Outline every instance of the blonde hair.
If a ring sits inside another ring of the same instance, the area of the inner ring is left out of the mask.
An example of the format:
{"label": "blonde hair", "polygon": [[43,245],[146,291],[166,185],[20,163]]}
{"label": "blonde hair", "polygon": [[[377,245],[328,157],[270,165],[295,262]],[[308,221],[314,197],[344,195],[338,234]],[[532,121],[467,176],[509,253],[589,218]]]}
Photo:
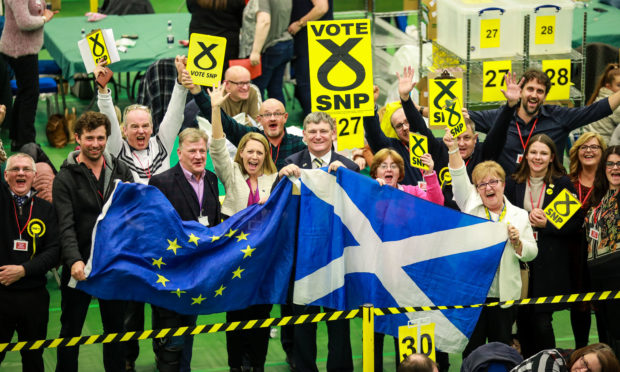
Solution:
{"label": "blonde hair", "polygon": [[209,138],[207,133],[200,129],[196,128],[188,128],[184,130],[179,134],[179,148],[182,148],[184,143],[186,142],[190,143],[194,143],[199,141],[202,139],[205,143],[205,147],[208,143]]}
{"label": "blonde hair", "polygon": [[374,158],[370,167],[370,176],[374,179],[377,175],[377,170],[382,163],[389,157],[398,165],[399,169],[399,177],[398,182],[402,181],[404,177],[404,161],[402,157],[394,150],[390,148],[384,148],[377,152],[374,156]]}
{"label": "blonde hair", "polygon": [[570,164],[569,165],[569,175],[572,181],[576,181],[582,169],[582,165],[579,161],[578,154],[580,147],[586,142],[595,137],[601,147],[601,154],[606,150],[607,146],[604,140],[600,134],[593,132],[585,132],[577,139],[569,151]]}
{"label": "blonde hair", "polygon": [[263,174],[268,175],[272,174],[277,172],[277,169],[272,159],[269,145],[266,138],[262,134],[255,132],[249,132],[241,138],[240,143],[239,141],[238,149],[235,155],[234,162],[238,163],[241,167],[242,172],[247,175],[247,173],[243,165],[243,161],[241,157],[241,153],[245,148],[247,144],[250,140],[254,140],[260,142],[263,146],[265,153],[265,157],[263,162],[262,169]]}
{"label": "blonde hair", "polygon": [[472,173],[472,183],[476,186],[481,179],[488,175],[494,175],[498,177],[502,182],[505,182],[506,174],[504,170],[501,165],[494,161],[489,160],[479,163],[474,169]]}

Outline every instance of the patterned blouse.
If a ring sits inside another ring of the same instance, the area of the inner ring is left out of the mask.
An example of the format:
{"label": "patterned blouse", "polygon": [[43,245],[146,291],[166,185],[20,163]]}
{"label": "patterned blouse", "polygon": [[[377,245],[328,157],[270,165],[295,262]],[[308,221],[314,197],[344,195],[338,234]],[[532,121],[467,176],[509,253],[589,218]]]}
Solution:
{"label": "patterned blouse", "polygon": [[615,252],[620,244],[620,237],[618,233],[620,230],[620,216],[618,208],[618,190],[609,190],[602,199],[598,206],[589,209],[585,222],[588,245],[588,260],[603,255]]}

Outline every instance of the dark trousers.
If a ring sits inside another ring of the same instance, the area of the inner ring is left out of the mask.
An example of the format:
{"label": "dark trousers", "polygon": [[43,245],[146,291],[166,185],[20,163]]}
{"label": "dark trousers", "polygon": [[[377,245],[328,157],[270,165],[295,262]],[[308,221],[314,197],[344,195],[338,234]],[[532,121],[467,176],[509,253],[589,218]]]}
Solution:
{"label": "dark trousers", "polygon": [[[377,332],[374,332],[374,371],[379,372],[383,371],[383,351],[385,334]],[[395,363],[396,369],[400,362],[399,353],[399,349],[398,338],[392,337],[394,342],[395,354]]]}
{"label": "dark trousers", "polygon": [[[49,295],[45,287],[30,290],[16,291],[12,292],[8,291],[0,291],[0,326],[0,343],[7,343],[11,342],[14,332],[17,331],[19,341],[29,341],[46,339],[49,314]],[[22,366],[24,372],[44,372],[44,365],[42,356],[43,349],[37,350],[21,350]],[[4,359],[6,352],[0,353],[0,364]]]}
{"label": "dark trousers", "polygon": [[[61,329],[59,337],[63,338],[80,336],[91,300],[91,296],[79,290],[64,285],[61,289]],[[98,299],[104,333],[114,333],[123,331],[123,322],[126,305],[125,301]],[[124,360],[124,343],[116,342],[103,344],[103,356],[104,368],[106,372],[124,371],[125,367]],[[78,372],[78,366],[79,346],[61,347],[57,349],[57,359],[56,372]]]}
{"label": "dark trousers", "polygon": [[296,84],[296,96],[299,100],[303,111],[304,117],[311,112],[311,98],[309,64],[309,57],[307,45],[307,27],[298,32],[294,37],[294,45],[295,57],[292,62],[294,68]]}
{"label": "dark trousers", "polygon": [[[292,358],[294,339],[294,332],[295,326],[286,326],[280,327],[281,331],[281,345],[286,354]],[[280,313],[281,317],[289,316],[293,316],[293,305],[289,303],[280,305]]]}
{"label": "dark trousers", "polygon": [[[140,302],[128,301],[124,318],[124,331],[144,331],[144,314],[145,304]],[[131,364],[135,363],[140,351],[138,339],[125,342],[125,360]]]}
{"label": "dark trousers", "polygon": [[[231,369],[236,368],[240,369],[242,366],[244,354],[247,354],[251,366],[255,370],[264,368],[268,347],[270,328],[261,328],[250,330],[226,332],[226,343],[228,355],[228,364]],[[245,321],[250,320],[265,319],[270,317],[272,305],[255,305],[248,308],[234,311],[230,311],[226,313],[226,322]]]}
{"label": "dark trousers", "polygon": [[2,54],[15,73],[15,78],[17,85],[17,93],[13,105],[12,117],[10,125],[10,137],[14,143],[18,148],[25,144],[36,140],[36,133],[34,125],[38,102],[39,92],[38,61],[38,54],[27,55],[15,58]]}
{"label": "dark trousers", "polygon": [[[352,351],[351,349],[349,320],[344,320],[330,321],[326,322],[328,334],[328,348],[327,371],[353,371]],[[294,359],[296,366],[296,372],[304,372],[308,371],[315,372],[319,371],[316,365],[317,350],[316,341],[317,326],[316,323],[295,325],[294,336]],[[318,306],[309,306],[293,305],[295,315],[320,313],[322,309]],[[323,307],[323,311],[330,312],[336,310]]]}
{"label": "dark trousers", "polygon": [[[467,345],[462,354],[463,360],[476,348],[489,342],[501,342],[510,345],[512,340],[512,327],[515,317],[515,307],[505,308],[497,307],[484,307],[481,312],[479,319],[470,337]],[[487,298],[487,302],[491,302],[498,301],[498,298]]]}
{"label": "dark trousers", "polygon": [[556,348],[555,337],[552,325],[552,317],[553,311],[541,311],[536,309],[538,305],[519,306],[517,319],[518,337],[521,345],[522,355],[526,359],[542,350]]}
{"label": "dark trousers", "polygon": [[253,80],[260,90],[263,100],[266,100],[265,91],[267,89],[268,97],[276,99],[285,104],[285,100],[283,92],[283,77],[286,65],[293,58],[293,40],[288,40],[277,43],[266,49],[261,56],[262,74]]}
{"label": "dark trousers", "polygon": [[620,300],[614,300],[612,301],[608,301],[600,302],[600,309],[602,313],[604,319],[607,332],[607,341],[609,345],[613,350],[615,352],[616,356],[620,355],[620,316],[619,318],[620,310]]}
{"label": "dark trousers", "polygon": [[[162,338],[154,339],[154,350],[156,357],[157,367],[160,372],[185,372],[190,370],[193,344],[193,336],[189,335],[183,336],[169,336]],[[187,315],[179,314],[170,310],[152,305],[152,321],[154,329],[171,328],[186,326],[192,327],[196,325],[197,315]]]}

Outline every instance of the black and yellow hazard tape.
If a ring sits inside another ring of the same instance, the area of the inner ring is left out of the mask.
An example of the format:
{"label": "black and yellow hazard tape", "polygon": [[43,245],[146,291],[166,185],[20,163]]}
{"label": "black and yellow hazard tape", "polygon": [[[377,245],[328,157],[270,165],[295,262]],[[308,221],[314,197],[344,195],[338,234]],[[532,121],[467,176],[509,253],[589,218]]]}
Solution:
{"label": "black and yellow hazard tape", "polygon": [[374,308],[374,315],[379,316],[413,312],[418,312],[440,310],[446,310],[472,308],[501,306],[506,305],[520,305],[551,304],[572,303],[579,302],[600,301],[616,299],[620,299],[620,290],[613,290],[615,291],[595,292],[550,296],[545,297],[531,298],[498,302],[493,302],[481,304],[465,305],[439,306],[403,307],[381,308]]}
{"label": "black and yellow hazard tape", "polygon": [[[210,325],[199,325],[191,327],[182,327],[108,334],[30,341],[23,341],[15,343],[0,343],[0,352],[10,351],[31,350],[95,344],[168,337],[244,330],[331,321],[361,317],[361,313],[359,309],[347,311],[340,311],[274,318],[224,323],[218,323]],[[379,316],[413,312],[417,312],[499,306],[510,305],[554,304],[620,299],[620,289],[615,291],[595,292],[524,299],[469,305],[438,306],[373,308],[374,316]]]}

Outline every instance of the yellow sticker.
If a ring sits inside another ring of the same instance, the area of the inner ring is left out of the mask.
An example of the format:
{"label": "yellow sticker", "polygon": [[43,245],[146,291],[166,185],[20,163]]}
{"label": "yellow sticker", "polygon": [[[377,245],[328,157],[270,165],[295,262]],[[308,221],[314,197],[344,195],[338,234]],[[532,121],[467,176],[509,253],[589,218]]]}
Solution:
{"label": "yellow sticker", "polygon": [[571,62],[568,58],[561,60],[542,60],[542,69],[548,76],[551,81],[551,87],[546,97],[546,100],[567,100],[570,96],[570,90]]}
{"label": "yellow sticker", "polygon": [[429,79],[429,109],[430,111],[429,118],[431,126],[445,126],[456,127],[460,124],[464,124],[464,120],[461,109],[456,110],[457,102],[459,107],[463,99],[462,79]]}
{"label": "yellow sticker", "polygon": [[410,132],[409,148],[410,158],[410,162],[411,166],[422,169],[427,170],[429,169],[428,166],[424,165],[421,159],[422,155],[428,153],[428,141],[427,137],[416,133]]}
{"label": "yellow sticker", "polygon": [[536,16],[535,39],[535,45],[544,44],[555,44],[556,19],[556,15],[548,15],[546,16]]}
{"label": "yellow sticker", "polygon": [[510,60],[506,60],[504,61],[493,61],[483,62],[483,81],[482,102],[488,102],[502,101],[506,98],[501,91],[501,89],[506,89],[505,76],[511,72],[512,64]]}
{"label": "yellow sticker", "polygon": [[346,149],[363,148],[365,144],[364,143],[363,116],[343,116],[341,117],[334,117],[337,125],[337,152]]}
{"label": "yellow sticker", "polygon": [[226,39],[223,37],[192,33],[190,37],[187,66],[187,70],[190,74],[194,83],[203,86],[214,86],[219,84],[222,80],[223,64],[226,46]]}
{"label": "yellow sticker", "polygon": [[[434,333],[435,323],[425,324],[420,326],[416,325],[407,325],[399,327],[398,342],[399,340],[399,360],[401,362],[408,356],[414,353],[421,353],[427,355],[431,360],[436,361],[435,350],[435,340]],[[420,328],[420,332],[418,332],[418,328]]]}
{"label": "yellow sticker", "polygon": [[565,189],[560,192],[556,198],[552,200],[544,210],[547,220],[553,224],[558,230],[578,211],[581,206],[581,204],[577,198],[571,193]]}
{"label": "yellow sticker", "polygon": [[501,22],[499,18],[495,19],[484,19],[480,20],[480,48],[496,48],[500,47],[500,26]]}
{"label": "yellow sticker", "polygon": [[107,61],[109,64],[110,58],[101,28],[94,31],[87,35],[88,45],[95,63],[97,64],[101,60]]}
{"label": "yellow sticker", "polygon": [[370,116],[374,114],[371,31],[370,22],[367,18],[363,20],[326,21],[308,22],[309,73],[310,77],[312,110],[329,112],[336,116],[350,115],[359,116]]}

